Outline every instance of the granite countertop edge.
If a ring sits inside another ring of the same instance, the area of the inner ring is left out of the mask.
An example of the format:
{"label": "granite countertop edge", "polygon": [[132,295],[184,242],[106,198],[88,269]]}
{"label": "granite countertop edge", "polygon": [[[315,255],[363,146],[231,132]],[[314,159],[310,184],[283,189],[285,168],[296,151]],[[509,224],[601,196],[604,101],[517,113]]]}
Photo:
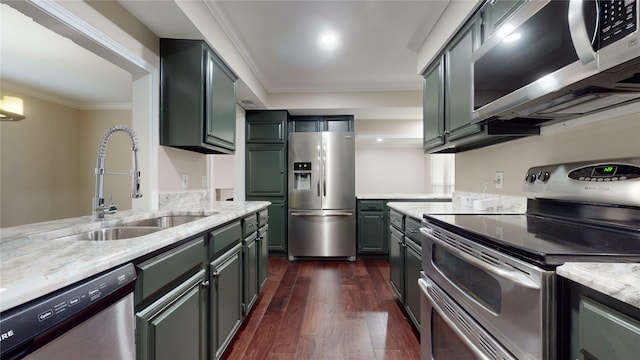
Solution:
{"label": "granite countertop edge", "polygon": [[440,193],[360,193],[355,195],[358,200],[390,200],[399,199],[397,200],[406,199],[418,200],[423,199],[425,200],[430,199],[435,199],[443,201],[451,201],[452,197],[452,194]]}
{"label": "granite countertop edge", "polygon": [[[164,211],[144,211],[128,210],[108,217],[108,220],[101,222],[93,221],[87,216],[0,229],[0,311],[4,311],[105,271],[132,261],[213,228],[266,208],[270,203],[265,201],[229,202],[206,202],[187,205]],[[202,219],[158,231],[151,234],[134,238],[114,241],[92,241],[62,240],[56,238],[81,232],[119,225],[126,222],[167,215],[204,215]]]}
{"label": "granite countertop edge", "polygon": [[573,281],[618,300],[636,307],[640,309],[640,263],[573,263],[569,262],[559,266],[556,270],[558,275]]}

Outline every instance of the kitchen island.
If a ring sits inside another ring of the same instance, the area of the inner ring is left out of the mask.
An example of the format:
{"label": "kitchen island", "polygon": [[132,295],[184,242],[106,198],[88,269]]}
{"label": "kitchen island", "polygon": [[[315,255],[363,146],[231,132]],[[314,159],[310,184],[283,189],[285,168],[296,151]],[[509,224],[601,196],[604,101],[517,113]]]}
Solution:
{"label": "kitchen island", "polygon": [[[5,228],[1,229],[0,244],[0,311],[4,311],[117,266],[127,263],[224,224],[241,218],[246,215],[260,211],[268,206],[269,202],[260,201],[248,202],[219,202],[206,201],[198,203],[176,207],[169,210],[152,212],[131,210],[108,216],[104,221],[92,221],[90,216],[79,217]],[[147,235],[126,239],[102,241],[62,240],[58,238],[82,232],[120,225],[129,222],[167,215],[202,215],[202,218],[185,224],[164,229]]]}

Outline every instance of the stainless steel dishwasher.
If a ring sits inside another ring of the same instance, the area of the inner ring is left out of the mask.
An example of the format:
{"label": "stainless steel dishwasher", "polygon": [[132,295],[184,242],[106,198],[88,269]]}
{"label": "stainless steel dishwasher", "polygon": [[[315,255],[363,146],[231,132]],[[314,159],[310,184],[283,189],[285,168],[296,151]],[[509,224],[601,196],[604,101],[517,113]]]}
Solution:
{"label": "stainless steel dishwasher", "polygon": [[45,359],[50,360],[61,359],[135,359],[135,336],[133,291],[136,277],[135,268],[131,263],[72,285],[4,312],[0,316],[0,338],[1,358],[5,360],[14,359]]}

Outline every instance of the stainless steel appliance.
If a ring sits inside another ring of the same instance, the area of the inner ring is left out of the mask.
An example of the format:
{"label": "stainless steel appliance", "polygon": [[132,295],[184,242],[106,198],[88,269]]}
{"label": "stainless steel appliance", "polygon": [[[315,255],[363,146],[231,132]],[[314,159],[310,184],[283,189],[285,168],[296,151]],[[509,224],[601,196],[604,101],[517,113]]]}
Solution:
{"label": "stainless steel appliance", "polygon": [[100,359],[107,360],[116,359],[135,360],[135,335],[133,294],[136,276],[135,269],[131,263],[121,267],[70,286],[2,313],[0,317],[1,345],[1,359],[8,359]]}
{"label": "stainless steel appliance", "polygon": [[640,100],[640,34],[639,30],[640,8],[637,0],[589,0],[528,1],[503,25],[498,29],[496,34],[475,51],[472,59],[473,89],[473,102],[472,123],[494,119],[521,121],[527,124],[553,119],[562,120],[584,115]]}
{"label": "stainless steel appliance", "polygon": [[303,132],[305,133],[289,133],[289,148],[288,159],[289,177],[288,246],[288,255],[290,260],[303,257],[340,257],[355,261],[356,249],[355,224],[355,138],[352,132]]}
{"label": "stainless steel appliance", "polygon": [[451,356],[451,351],[461,352],[473,359],[530,359],[543,360],[564,358],[557,331],[562,305],[558,300],[560,289],[554,268],[568,261],[640,262],[640,158],[623,159],[550,165],[530,168],[526,175],[523,190],[529,194],[527,214],[463,215],[425,215],[423,220],[423,273],[419,283],[422,291],[421,308],[421,324],[432,324],[422,327],[422,360],[461,358]]}

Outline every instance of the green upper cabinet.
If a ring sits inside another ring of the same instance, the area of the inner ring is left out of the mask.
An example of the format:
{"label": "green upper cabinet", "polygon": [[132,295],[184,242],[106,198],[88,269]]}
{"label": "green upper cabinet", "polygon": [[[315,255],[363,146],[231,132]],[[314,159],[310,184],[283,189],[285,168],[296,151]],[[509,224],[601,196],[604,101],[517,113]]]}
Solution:
{"label": "green upper cabinet", "polygon": [[493,35],[495,31],[509,19],[527,0],[492,0],[485,3],[482,8],[483,26],[484,29],[483,34],[483,41],[485,41]]}
{"label": "green upper cabinet", "polygon": [[444,53],[435,60],[424,74],[423,111],[424,150],[428,152],[454,140],[463,138],[477,133],[482,130],[481,126],[471,124],[471,56],[478,43],[479,29],[479,22],[471,21],[456,36],[449,44]]}
{"label": "green upper cabinet", "polygon": [[246,111],[246,143],[275,143],[284,144],[287,136],[287,130],[288,112],[284,110],[280,111]]}
{"label": "green upper cabinet", "polygon": [[472,88],[472,59],[473,53],[481,44],[481,17],[479,12],[468,21],[447,45],[443,52],[429,65],[424,73],[423,92],[423,146],[425,152],[460,152],[526,136],[539,134],[539,128],[525,125],[511,124],[496,121],[481,125],[471,123],[471,114],[473,109]]}
{"label": "green upper cabinet", "polygon": [[160,39],[161,77],[160,100],[160,144],[203,153],[233,153],[235,149],[236,95],[236,82],[237,78],[204,41],[196,40]]}
{"label": "green upper cabinet", "polygon": [[427,70],[424,76],[423,87],[423,143],[425,151],[437,146],[443,145],[445,140],[444,135],[444,62],[443,57],[439,57]]}
{"label": "green upper cabinet", "polygon": [[479,43],[480,25],[479,21],[471,21],[452,41],[445,53],[446,64],[445,67],[445,92],[447,95],[445,98],[445,134],[448,141],[454,140],[480,132],[482,130],[480,125],[471,124],[472,99],[471,90],[472,75],[471,72],[471,61],[473,52],[477,48]]}
{"label": "green upper cabinet", "polygon": [[335,132],[350,132],[354,131],[354,119],[353,115],[329,115],[325,116],[292,116],[289,126],[289,132],[320,132],[324,131]]}

